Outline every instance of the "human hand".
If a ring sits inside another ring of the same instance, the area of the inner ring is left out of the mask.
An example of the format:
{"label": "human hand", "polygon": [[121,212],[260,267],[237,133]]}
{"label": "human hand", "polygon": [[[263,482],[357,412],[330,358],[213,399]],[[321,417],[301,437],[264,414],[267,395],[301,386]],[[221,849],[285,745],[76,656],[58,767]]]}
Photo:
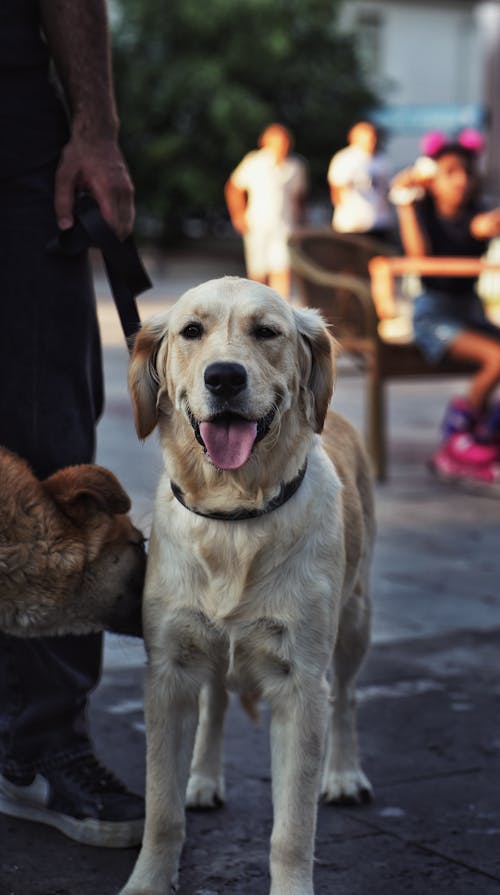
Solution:
{"label": "human hand", "polygon": [[396,174],[390,183],[391,188],[403,189],[417,187],[428,188],[436,173],[437,166],[434,160],[424,156],[418,157],[413,165],[404,169]]}
{"label": "human hand", "polygon": [[422,156],[417,159],[413,166],[404,169],[395,176],[391,182],[388,198],[391,203],[397,206],[407,206],[411,205],[416,201],[423,198],[425,194],[425,190],[428,189],[436,173],[436,164],[432,159]]}
{"label": "human hand", "polygon": [[472,219],[470,227],[472,235],[477,239],[490,239],[500,235],[500,208],[496,208],[491,211],[478,214]]}
{"label": "human hand", "polygon": [[417,158],[411,170],[414,184],[427,188],[429,186],[436,175],[438,170],[437,162],[433,159],[424,155]]}
{"label": "human hand", "polygon": [[116,141],[111,138],[89,141],[74,134],[64,148],[56,174],[55,183],[54,206],[58,225],[63,231],[73,227],[73,211],[75,192],[87,189],[93,196],[98,204],[104,219],[121,240],[125,239],[132,231],[134,220],[134,189],[123,157]]}
{"label": "human hand", "polygon": [[414,171],[413,167],[407,167],[396,174],[389,184],[391,189],[404,189],[416,187],[417,183],[414,175]]}

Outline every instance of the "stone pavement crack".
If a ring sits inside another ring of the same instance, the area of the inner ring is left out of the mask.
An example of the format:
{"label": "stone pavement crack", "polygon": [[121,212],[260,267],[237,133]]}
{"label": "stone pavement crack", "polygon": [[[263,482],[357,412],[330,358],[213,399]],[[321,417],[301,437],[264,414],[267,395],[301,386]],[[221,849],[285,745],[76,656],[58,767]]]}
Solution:
{"label": "stone pavement crack", "polygon": [[384,825],[360,817],[347,809],[346,812],[348,814],[359,823],[367,827],[378,834],[382,834],[396,839],[406,845],[418,849],[424,853],[432,855],[464,869],[478,876],[487,878],[496,882],[500,882],[500,876],[469,863],[445,852],[431,845],[426,844],[396,831]]}

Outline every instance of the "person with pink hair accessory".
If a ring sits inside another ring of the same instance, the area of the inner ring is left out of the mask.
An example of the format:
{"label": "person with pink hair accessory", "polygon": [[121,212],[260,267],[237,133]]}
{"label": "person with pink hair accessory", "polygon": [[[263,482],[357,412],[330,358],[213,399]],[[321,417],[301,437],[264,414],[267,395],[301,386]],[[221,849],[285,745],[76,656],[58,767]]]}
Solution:
{"label": "person with pink hair accessory", "polygon": [[480,155],[484,150],[486,145],[484,137],[480,132],[473,128],[465,128],[459,135],[457,142],[462,146],[469,149],[477,155]]}
{"label": "person with pink hair accessory", "polygon": [[423,136],[420,141],[420,149],[423,155],[431,158],[449,141],[446,135],[440,131],[431,131]]}
{"label": "person with pink hair accessory", "polygon": [[[500,404],[492,399],[500,381],[500,328],[488,320],[477,292],[474,277],[421,277],[423,292],[414,301],[413,316],[414,340],[430,362],[438,362],[444,355],[476,364],[478,368],[469,383],[466,394],[453,399],[447,409],[443,421],[441,443],[429,462],[430,467],[439,477],[450,480],[467,479],[489,484],[500,481]],[[485,254],[489,239],[500,235],[500,208],[487,211],[478,194],[477,158],[484,148],[484,141],[480,133],[468,128],[452,141],[439,131],[426,134],[420,143],[423,155],[414,166],[399,173],[391,184],[390,198],[397,208],[402,246],[409,257],[433,256],[480,257]]]}

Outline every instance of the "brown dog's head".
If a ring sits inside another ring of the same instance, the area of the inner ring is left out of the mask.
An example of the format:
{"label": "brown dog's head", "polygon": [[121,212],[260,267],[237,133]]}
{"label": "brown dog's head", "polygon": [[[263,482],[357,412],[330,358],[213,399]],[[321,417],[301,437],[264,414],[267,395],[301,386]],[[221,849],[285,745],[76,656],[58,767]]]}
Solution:
{"label": "brown dog's head", "polygon": [[43,481],[37,479],[25,460],[0,446],[0,492],[2,503],[0,518],[0,630],[13,636],[32,637],[88,633],[105,629],[135,635],[141,635],[141,604],[145,570],[144,539],[126,514],[130,508],[130,500],[115,476],[106,469],[95,465],[82,465],[63,469]]}
{"label": "brown dog's head", "polygon": [[[105,630],[138,636],[142,634],[142,596],[146,560],[143,535],[133,525],[127,513],[130,508],[130,499],[117,479],[108,469],[95,465],[81,465],[60,470],[41,484],[59,511],[58,522],[62,523],[66,541],[63,548],[68,554],[66,561],[71,562],[71,543],[76,553],[82,546],[85,554],[78,586],[73,594],[65,597],[68,602],[60,607],[67,616],[66,625],[73,630]],[[61,616],[61,629],[66,624]]]}
{"label": "brown dog's head", "polygon": [[185,293],[170,311],[146,322],[136,339],[130,364],[129,381],[138,435],[143,439],[160,423],[164,451],[170,459],[177,477],[189,472],[193,457],[207,469],[233,473],[242,484],[250,476],[255,482],[279,471],[279,478],[302,463],[313,433],[321,432],[333,389],[333,361],[332,342],[320,314],[310,309],[294,309],[270,288],[245,279],[227,277],[206,283]]}

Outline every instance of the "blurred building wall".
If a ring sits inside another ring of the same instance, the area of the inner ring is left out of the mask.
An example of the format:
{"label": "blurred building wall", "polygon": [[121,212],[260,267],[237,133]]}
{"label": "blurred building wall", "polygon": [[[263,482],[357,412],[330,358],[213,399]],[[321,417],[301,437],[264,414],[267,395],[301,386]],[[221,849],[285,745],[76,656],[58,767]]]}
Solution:
{"label": "blurred building wall", "polygon": [[486,166],[486,170],[490,191],[500,201],[500,2],[484,2],[479,4],[478,17],[485,68],[484,95],[488,110],[488,140]]}
{"label": "blurred building wall", "polygon": [[500,3],[457,0],[345,0],[341,17],[342,28],[356,33],[362,61],[371,83],[384,103],[377,122],[386,128],[387,138],[386,149],[396,169],[412,161],[418,153],[419,136],[427,130],[440,129],[452,134],[467,126],[479,127],[488,132],[489,151],[487,162],[491,183],[500,185],[500,117],[498,111],[500,100]]}

